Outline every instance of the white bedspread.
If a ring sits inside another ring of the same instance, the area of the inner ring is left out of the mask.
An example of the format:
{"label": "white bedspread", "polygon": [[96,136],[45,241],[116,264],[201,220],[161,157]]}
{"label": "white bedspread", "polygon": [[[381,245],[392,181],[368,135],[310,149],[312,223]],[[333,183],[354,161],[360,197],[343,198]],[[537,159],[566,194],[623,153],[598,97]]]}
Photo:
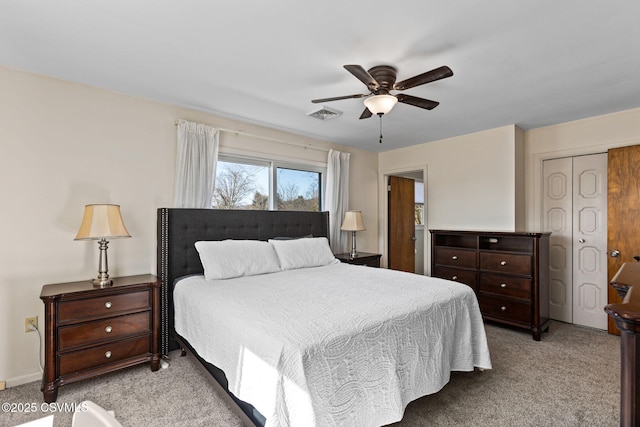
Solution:
{"label": "white bedspread", "polygon": [[484,327],[476,298],[471,288],[450,281],[394,271],[339,263],[326,266],[225,280],[207,281],[201,276],[183,278],[176,287],[174,294],[176,332],[186,339],[202,357],[225,372],[232,392],[240,399],[252,403],[267,419],[267,426],[379,426],[401,420],[407,403],[417,398],[439,391],[449,380],[451,371],[471,371],[476,367],[491,369],[491,364]]}

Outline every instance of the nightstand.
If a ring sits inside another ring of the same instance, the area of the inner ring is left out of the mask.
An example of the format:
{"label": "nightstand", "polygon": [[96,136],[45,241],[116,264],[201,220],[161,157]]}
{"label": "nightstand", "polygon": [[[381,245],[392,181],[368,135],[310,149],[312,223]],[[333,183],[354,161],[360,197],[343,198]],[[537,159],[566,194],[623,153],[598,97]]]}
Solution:
{"label": "nightstand", "polygon": [[356,257],[351,257],[349,253],[337,254],[334,256],[342,262],[351,264],[362,265],[379,268],[380,266],[380,262],[381,254],[370,253],[362,252],[358,252]]}
{"label": "nightstand", "polygon": [[151,274],[114,278],[112,286],[100,288],[94,286],[89,280],[84,281],[44,285],[40,297],[45,305],[45,362],[42,387],[45,403],[56,401],[59,386],[68,384],[150,361],[151,371],[158,371],[160,360],[159,331],[160,327],[160,280]]}

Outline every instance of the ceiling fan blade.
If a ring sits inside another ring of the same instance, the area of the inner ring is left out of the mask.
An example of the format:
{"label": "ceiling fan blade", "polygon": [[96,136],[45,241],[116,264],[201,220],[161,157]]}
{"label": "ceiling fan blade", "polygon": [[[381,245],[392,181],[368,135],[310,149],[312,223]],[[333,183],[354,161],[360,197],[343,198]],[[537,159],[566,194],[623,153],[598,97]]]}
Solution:
{"label": "ceiling fan blade", "polygon": [[439,102],[434,101],[409,95],[405,94],[399,94],[395,96],[399,102],[426,109],[430,110],[434,108],[439,105]]}
{"label": "ceiling fan blade", "polygon": [[359,119],[363,119],[370,118],[372,116],[372,112],[367,108],[365,106],[365,109],[359,118]]}
{"label": "ceiling fan blade", "polygon": [[413,77],[394,84],[394,90],[404,90],[421,85],[445,78],[452,76],[453,74],[452,70],[447,66],[443,66],[432,70]]}
{"label": "ceiling fan blade", "polygon": [[371,90],[377,89],[380,85],[362,66],[358,65],[344,65],[344,68],[352,74],[361,81]]}
{"label": "ceiling fan blade", "polygon": [[357,98],[361,98],[369,95],[365,94],[354,94],[356,95],[351,95],[335,97],[325,98],[312,100],[311,102],[314,103],[321,103],[339,100]]}

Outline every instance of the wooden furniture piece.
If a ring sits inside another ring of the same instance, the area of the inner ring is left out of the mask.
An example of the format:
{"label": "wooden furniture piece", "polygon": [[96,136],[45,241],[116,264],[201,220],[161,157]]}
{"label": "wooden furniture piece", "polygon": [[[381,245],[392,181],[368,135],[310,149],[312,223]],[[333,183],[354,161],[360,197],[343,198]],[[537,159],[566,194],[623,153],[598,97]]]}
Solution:
{"label": "wooden furniture piece", "polygon": [[364,252],[358,252],[356,257],[351,257],[349,253],[336,254],[335,257],[342,262],[351,264],[362,265],[378,268],[380,267],[380,262],[381,254],[370,253]]}
{"label": "wooden furniture piece", "polygon": [[621,332],[621,387],[620,410],[620,426],[640,426],[640,310],[640,263],[630,262],[623,264],[610,283],[620,297],[624,298],[622,303],[607,304],[604,311],[614,320],[616,325]]}
{"label": "wooden furniture piece", "polygon": [[481,311],[485,319],[530,330],[534,340],[540,341],[542,332],[548,330],[550,322],[549,315],[549,233],[472,231],[431,230],[431,275],[467,284],[474,289],[477,294]]}
{"label": "wooden furniture piece", "polygon": [[45,362],[42,389],[46,403],[55,401],[60,386],[146,362],[150,362],[152,372],[158,370],[160,361],[160,293],[161,281],[153,274],[114,278],[112,286],[97,288],[89,280],[77,282],[44,285],[40,297],[45,305]]}

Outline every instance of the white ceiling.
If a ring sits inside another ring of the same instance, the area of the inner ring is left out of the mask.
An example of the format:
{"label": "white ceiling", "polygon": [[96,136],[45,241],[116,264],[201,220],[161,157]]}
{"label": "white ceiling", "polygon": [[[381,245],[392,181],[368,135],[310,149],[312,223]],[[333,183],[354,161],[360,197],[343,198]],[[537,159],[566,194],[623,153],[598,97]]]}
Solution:
{"label": "white ceiling", "polygon": [[[481,1],[459,0],[326,0],[314,2],[299,0],[0,0],[0,65],[20,69],[186,107],[317,138],[376,151],[383,151],[510,124],[527,129],[640,107],[640,3],[636,0],[487,0]],[[439,101],[441,105],[430,111],[399,103],[383,120],[384,143],[378,144],[379,118],[358,119],[364,108],[361,98],[337,101],[324,104],[345,114],[325,122],[306,115],[320,107],[309,100],[368,92],[363,84],[343,68],[344,64],[360,64],[366,69],[381,64],[396,66],[399,81],[446,64],[455,76],[408,90],[404,93]]]}

